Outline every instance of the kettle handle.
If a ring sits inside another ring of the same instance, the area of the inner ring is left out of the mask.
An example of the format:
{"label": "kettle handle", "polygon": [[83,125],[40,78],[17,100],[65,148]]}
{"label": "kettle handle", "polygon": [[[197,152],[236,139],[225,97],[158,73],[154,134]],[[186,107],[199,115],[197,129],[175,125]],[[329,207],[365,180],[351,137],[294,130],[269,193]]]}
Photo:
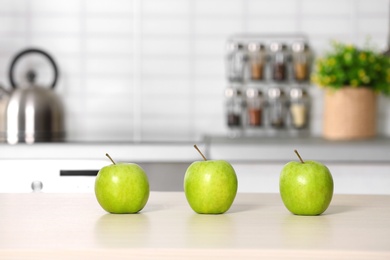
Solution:
{"label": "kettle handle", "polygon": [[16,84],[14,80],[13,73],[13,71],[17,61],[23,56],[26,54],[32,53],[36,53],[40,54],[44,56],[48,59],[52,66],[54,70],[54,78],[52,83],[49,88],[54,88],[57,82],[58,76],[58,69],[56,64],[53,58],[46,52],[42,50],[34,48],[30,48],[22,51],[17,54],[16,54],[11,63],[9,71],[9,79],[12,87],[16,89]]}

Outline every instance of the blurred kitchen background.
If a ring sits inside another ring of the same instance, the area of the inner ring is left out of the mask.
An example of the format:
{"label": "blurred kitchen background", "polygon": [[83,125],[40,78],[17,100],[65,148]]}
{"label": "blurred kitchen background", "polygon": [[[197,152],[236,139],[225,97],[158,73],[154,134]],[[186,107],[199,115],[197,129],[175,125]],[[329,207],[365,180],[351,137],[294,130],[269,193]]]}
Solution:
{"label": "blurred kitchen background", "polygon": [[[66,135],[68,142],[8,145],[2,144],[0,166],[7,179],[0,184],[0,192],[28,192],[42,189],[47,192],[91,192],[97,170],[108,163],[104,155],[107,151],[118,161],[139,162],[149,175],[152,190],[182,190],[183,176],[188,164],[200,158],[192,146],[195,141],[210,159],[224,159],[233,163],[240,180],[239,192],[278,192],[278,179],[281,167],[288,161],[296,159],[291,150],[298,148],[304,157],[323,162],[332,170],[336,184],[335,193],[366,193],[389,194],[389,138],[377,138],[360,142],[331,142],[322,139],[323,91],[315,86],[308,86],[311,102],[309,135],[314,138],[226,138],[229,133],[226,120],[225,91],[229,84],[225,68],[227,40],[234,35],[304,35],[316,58],[329,48],[331,39],[363,46],[368,39],[379,50],[385,50],[388,42],[389,16],[389,0],[125,0],[72,0],[62,1],[40,0],[0,0],[0,84],[10,90],[9,69],[15,55],[26,48],[39,48],[46,51],[55,59],[61,74],[54,90],[65,103]],[[390,133],[390,99],[379,96],[378,135],[388,137]],[[47,86],[52,82],[53,72],[45,60],[36,60],[34,64],[39,85]],[[22,75],[17,71],[15,78],[20,82]]]}
{"label": "blurred kitchen background", "polygon": [[[224,91],[227,86],[225,70],[226,40],[233,34],[291,34],[300,33],[307,36],[311,48],[317,56],[328,48],[331,39],[363,45],[369,36],[373,45],[383,50],[387,47],[389,6],[388,0],[199,0],[72,0],[62,1],[40,0],[0,0],[0,83],[9,88],[8,71],[13,55],[26,47],[39,47],[50,53],[56,61],[60,71],[60,77],[55,90],[65,102],[66,112],[66,130],[68,140],[83,141],[138,141],[161,140],[198,140],[205,134],[222,135],[227,133],[225,118]],[[311,122],[310,133],[315,136],[321,135],[322,113],[322,91],[314,86],[309,89],[312,100]],[[380,97],[378,134],[390,135],[390,100]],[[38,80],[47,85],[48,80],[44,73]]]}

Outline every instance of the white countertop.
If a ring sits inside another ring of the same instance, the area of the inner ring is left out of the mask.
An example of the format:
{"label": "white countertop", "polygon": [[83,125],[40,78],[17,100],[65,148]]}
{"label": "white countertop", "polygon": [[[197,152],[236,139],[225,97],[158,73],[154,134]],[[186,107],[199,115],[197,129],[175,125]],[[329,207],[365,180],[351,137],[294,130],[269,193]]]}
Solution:
{"label": "white countertop", "polygon": [[[108,153],[117,161],[157,162],[188,162],[201,159],[199,155],[193,147],[195,143],[183,142],[144,142],[140,143],[126,142],[68,142],[64,143],[36,143],[31,145],[22,143],[14,145],[0,144],[0,159],[52,159],[75,160],[107,160],[105,154]],[[205,150],[205,145],[202,143],[196,143],[200,148]]]}
{"label": "white countertop", "polygon": [[299,137],[293,138],[289,137],[253,138],[254,137],[242,138],[210,137],[205,140],[208,147],[208,155],[213,158],[223,158],[229,161],[246,161],[271,162],[280,161],[284,162],[297,159],[293,151],[296,149],[307,159],[320,161],[325,163],[330,162],[343,162],[352,163],[357,162],[361,163],[368,162],[386,162],[390,163],[390,138],[380,137],[366,140],[346,141],[331,141],[318,137]]}
{"label": "white countertop", "polygon": [[[390,163],[390,138],[380,137],[368,140],[356,141],[328,141],[318,137],[311,137],[305,138],[277,137],[267,138],[263,137],[233,138],[213,136],[204,138],[201,142],[196,142],[208,159],[222,159],[234,162],[285,162],[296,158],[292,150],[297,149],[308,159],[325,162],[343,162],[352,163],[357,162],[361,163],[368,162]],[[190,162],[201,159],[193,147],[195,142],[184,142],[79,142],[57,143],[37,143],[32,145],[22,144],[12,145],[0,144],[0,159],[90,159],[105,159],[105,153],[109,153],[119,161],[154,162]]]}
{"label": "white countertop", "polygon": [[227,213],[220,215],[202,215],[194,213],[186,202],[184,192],[152,192],[148,204],[139,214],[127,215],[108,214],[101,209],[92,193],[82,194],[54,194],[40,193],[10,194],[0,193],[1,212],[0,217],[0,259],[186,259],[349,259],[390,259],[390,196],[350,195],[335,195],[329,209],[322,216],[294,216],[286,210],[278,194],[246,193],[238,193],[234,204]]}

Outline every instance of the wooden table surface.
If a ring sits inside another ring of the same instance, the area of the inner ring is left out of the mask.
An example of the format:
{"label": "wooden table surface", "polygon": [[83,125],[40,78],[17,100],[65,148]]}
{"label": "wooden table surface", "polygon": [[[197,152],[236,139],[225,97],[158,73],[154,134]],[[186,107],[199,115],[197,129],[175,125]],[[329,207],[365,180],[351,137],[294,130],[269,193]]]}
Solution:
{"label": "wooden table surface", "polygon": [[165,259],[214,259],[218,257],[224,259],[302,259],[390,259],[390,196],[348,195],[335,195],[329,209],[322,215],[313,217],[292,215],[284,207],[278,194],[238,194],[232,208],[224,215],[200,215],[193,212],[186,202],[183,192],[152,192],[147,205],[139,214],[127,215],[108,214],[100,208],[93,194],[58,194],[52,193],[0,194],[0,259]]}

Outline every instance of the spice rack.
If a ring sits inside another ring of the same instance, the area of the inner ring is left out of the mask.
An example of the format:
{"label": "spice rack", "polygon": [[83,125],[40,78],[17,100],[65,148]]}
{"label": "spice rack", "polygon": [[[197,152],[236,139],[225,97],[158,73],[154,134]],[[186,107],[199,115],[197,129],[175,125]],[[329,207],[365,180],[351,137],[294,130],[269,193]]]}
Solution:
{"label": "spice rack", "polygon": [[234,35],[227,39],[226,68],[227,87],[225,93],[226,124],[229,130],[229,135],[233,137],[245,135],[289,135],[293,136],[300,135],[308,135],[310,124],[310,98],[307,90],[310,80],[310,72],[312,65],[313,57],[307,37],[303,35],[281,35]]}

